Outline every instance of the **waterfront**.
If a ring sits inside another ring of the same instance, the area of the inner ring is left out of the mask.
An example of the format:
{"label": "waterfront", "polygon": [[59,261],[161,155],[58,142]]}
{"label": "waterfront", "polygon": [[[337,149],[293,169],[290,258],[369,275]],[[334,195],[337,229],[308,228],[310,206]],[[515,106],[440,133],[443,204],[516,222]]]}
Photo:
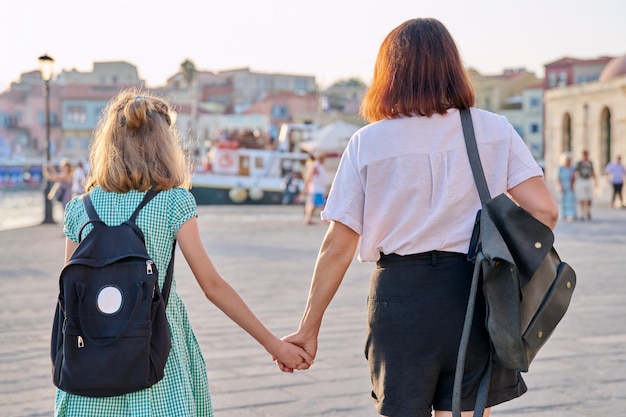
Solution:
{"label": "waterfront", "polygon": [[[40,224],[43,220],[44,216],[44,198],[43,189],[38,186],[33,187],[9,188],[0,188],[0,231],[32,226]],[[61,207],[58,203],[53,202],[53,213],[55,221],[62,222],[63,213]]]}

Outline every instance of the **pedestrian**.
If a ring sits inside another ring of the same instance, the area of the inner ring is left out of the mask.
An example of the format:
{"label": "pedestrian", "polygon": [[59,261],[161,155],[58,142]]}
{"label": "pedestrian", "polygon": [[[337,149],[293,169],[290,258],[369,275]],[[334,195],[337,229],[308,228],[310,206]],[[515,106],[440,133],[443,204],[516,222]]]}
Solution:
{"label": "pedestrian", "polygon": [[[455,367],[474,265],[466,258],[475,219],[481,204],[466,151],[459,110],[471,108],[481,159],[492,196],[508,191],[517,203],[552,229],[558,219],[558,207],[542,176],[542,171],[521,138],[505,117],[474,108],[474,91],[453,39],[441,22],[429,18],[407,20],[390,32],[380,48],[371,85],[362,102],[360,113],[370,123],[352,136],[343,154],[321,218],[330,221],[315,264],[307,303],[298,330],[283,339],[301,346],[314,357],[323,316],[358,248],[358,260],[376,264],[370,278],[365,353],[369,366],[375,407],[381,415],[395,417],[428,417],[434,409],[435,417],[450,416]],[[484,323],[484,306],[477,302],[462,389],[462,410],[473,410],[480,376],[490,359],[490,342]],[[507,369],[494,362],[487,407],[518,397],[527,390],[519,372]]]}
{"label": "pedestrian", "polygon": [[48,195],[48,199],[60,202],[64,210],[69,201],[71,200],[72,196],[73,166],[66,157],[60,161],[58,170],[50,166],[46,166],[46,168],[43,172],[47,179],[54,183]]}
{"label": "pedestrian", "polygon": [[74,168],[72,179],[72,195],[74,196],[83,194],[85,187],[86,175],[84,167],[83,162],[79,160],[76,164]]}
{"label": "pedestrian", "polygon": [[307,160],[306,169],[304,176],[305,202],[305,208],[304,223],[308,225],[315,224],[313,219],[316,209],[322,209],[326,203],[327,183],[325,168],[313,154],[310,154]]}
{"label": "pedestrian", "polygon": [[[196,202],[189,190],[190,174],[175,126],[171,124],[170,107],[164,99],[148,92],[131,89],[122,91],[109,103],[96,130],[89,161],[91,172],[86,189],[100,218],[108,225],[119,224],[128,219],[149,189],[161,190],[156,197],[139,212],[136,222],[145,235],[146,247],[158,270],[165,272],[170,261],[172,244],[176,241],[200,287],[208,299],[255,339],[275,358],[286,365],[282,370],[305,369],[311,360],[310,356],[298,347],[280,340],[264,326],[235,291],[217,271],[204,247],[198,226]],[[171,347],[163,379],[147,389],[115,397],[94,398],[73,395],[57,389],[55,416],[213,416],[205,363],[187,314],[173,282],[166,311],[171,333]],[[68,203],[63,230],[66,235],[66,263],[76,248],[80,229],[89,220],[81,197],[76,197]],[[159,277],[161,287],[166,274]]]}
{"label": "pedestrian", "polygon": [[282,205],[292,205],[298,203],[302,185],[301,173],[292,171],[284,178],[282,185],[283,191]]}
{"label": "pedestrian", "polygon": [[[622,192],[623,184],[626,177],[626,167],[622,164],[621,159],[621,155],[617,155],[615,162],[609,162],[605,168],[605,172],[608,176],[613,188],[613,192],[611,200],[611,208],[617,208],[624,207]],[[619,204],[616,204],[616,199],[619,199]]]}
{"label": "pedestrian", "polygon": [[578,161],[575,167],[575,193],[579,203],[581,221],[587,220],[591,220],[591,208],[593,199],[594,187],[596,184],[596,175],[594,169],[593,163],[590,159],[588,150],[584,149],[582,153],[582,159]]}
{"label": "pedestrian", "polygon": [[575,174],[575,170],[572,164],[572,155],[568,152],[566,152],[561,155],[561,162],[558,173],[558,183],[561,194],[561,206],[563,218],[567,221],[573,221],[577,218],[576,209],[576,196],[574,190]]}

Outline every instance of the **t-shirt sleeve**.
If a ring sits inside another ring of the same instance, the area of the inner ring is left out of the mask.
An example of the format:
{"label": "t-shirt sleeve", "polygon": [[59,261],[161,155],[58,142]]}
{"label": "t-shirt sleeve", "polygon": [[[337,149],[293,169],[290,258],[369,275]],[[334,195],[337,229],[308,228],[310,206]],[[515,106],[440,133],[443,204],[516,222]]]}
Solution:
{"label": "t-shirt sleeve", "polygon": [[331,220],[339,222],[349,227],[360,235],[362,233],[365,196],[363,183],[358,165],[357,152],[357,147],[352,139],[344,151],[332,184],[330,192],[325,206],[321,214],[322,220]]}
{"label": "t-shirt sleeve", "polygon": [[169,205],[170,209],[170,219],[171,231],[173,235],[173,238],[175,238],[180,228],[185,222],[194,217],[198,217],[197,206],[195,198],[188,190],[181,188],[174,188],[171,193]]}
{"label": "t-shirt sleeve", "polygon": [[78,234],[82,226],[86,221],[85,217],[86,217],[82,198],[74,198],[68,202],[65,208],[63,232],[64,232],[65,236],[74,242],[78,243]]}
{"label": "t-shirt sleeve", "polygon": [[533,177],[543,176],[543,172],[541,168],[533,157],[527,146],[519,135],[511,125],[510,128],[509,168],[508,170],[507,189],[510,189]]}

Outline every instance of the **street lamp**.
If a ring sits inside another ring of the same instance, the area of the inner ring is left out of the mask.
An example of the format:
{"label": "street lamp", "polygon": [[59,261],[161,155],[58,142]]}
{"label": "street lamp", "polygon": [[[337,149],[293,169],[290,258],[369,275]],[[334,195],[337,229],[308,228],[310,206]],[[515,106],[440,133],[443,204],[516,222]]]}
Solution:
{"label": "street lamp", "polygon": [[[52,72],[54,61],[55,60],[46,54],[44,54],[38,58],[40,65],[41,76],[44,82],[45,112],[46,138],[46,166],[42,168],[42,175],[44,174],[43,169],[47,169],[50,163],[51,157],[50,126],[50,88],[49,83],[52,77]],[[51,182],[45,174],[46,180],[46,185],[44,191],[44,218],[43,223],[51,224],[55,223],[52,211],[52,202],[48,199],[48,195],[52,186]]]}

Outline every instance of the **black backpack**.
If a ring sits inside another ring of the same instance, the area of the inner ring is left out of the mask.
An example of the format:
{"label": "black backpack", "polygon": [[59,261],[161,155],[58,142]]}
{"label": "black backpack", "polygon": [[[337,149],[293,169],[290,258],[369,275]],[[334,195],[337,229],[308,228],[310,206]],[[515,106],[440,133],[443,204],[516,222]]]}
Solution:
{"label": "black backpack", "polygon": [[[82,198],[90,220],[79,230],[79,244],[60,274],[58,299],[52,331],[51,352],[54,385],[71,394],[93,397],[105,397],[116,396],[148,388],[163,378],[165,365],[171,346],[170,333],[165,311],[172,280],[175,246],[175,241],[162,292],[158,284],[158,270],[146,250],[144,234],[135,223],[138,213],[158,192],[150,190],[128,220],[118,226],[108,226],[100,220],[87,193]],[[83,231],[91,223],[93,228],[83,240]]]}

